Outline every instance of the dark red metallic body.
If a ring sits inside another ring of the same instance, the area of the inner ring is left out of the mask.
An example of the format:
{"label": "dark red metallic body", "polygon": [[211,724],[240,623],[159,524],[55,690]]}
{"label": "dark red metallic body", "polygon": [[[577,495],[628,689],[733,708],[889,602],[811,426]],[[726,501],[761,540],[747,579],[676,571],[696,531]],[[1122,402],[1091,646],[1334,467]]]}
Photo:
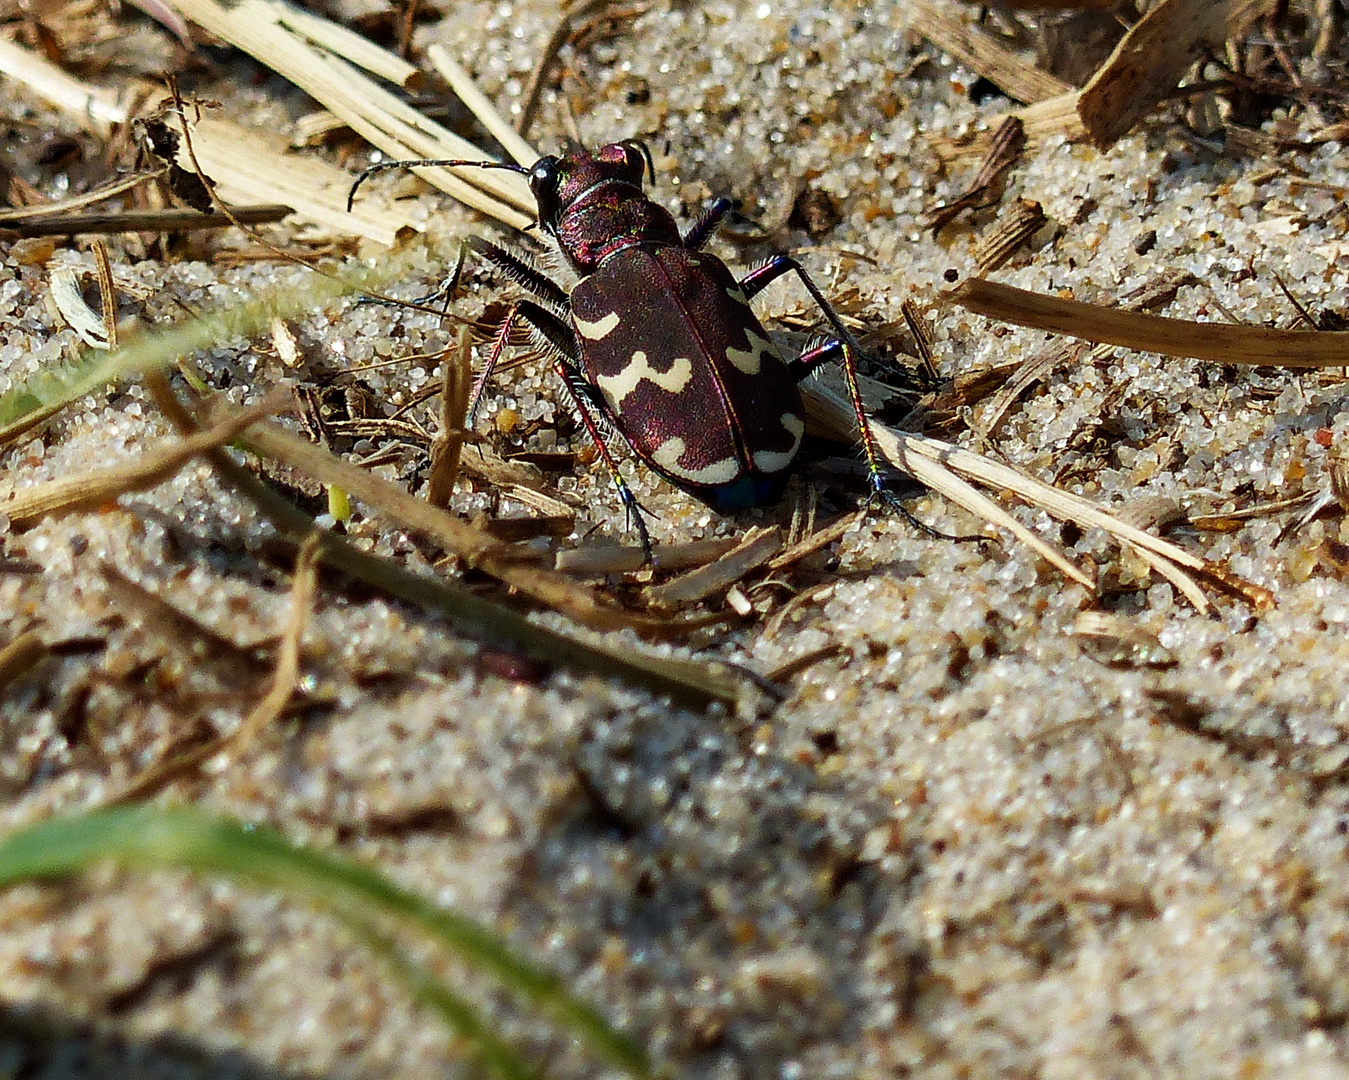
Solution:
{"label": "dark red metallic body", "polygon": [[543,159],[530,174],[543,222],[582,280],[569,293],[580,376],[602,394],[608,415],[638,456],[679,486],[723,512],[772,502],[781,497],[802,439],[804,411],[795,378],[759,323],[734,276],[716,256],[689,248],[670,215],[641,192],[644,159],[633,146],[614,145],[592,154],[578,150],[562,159]]}

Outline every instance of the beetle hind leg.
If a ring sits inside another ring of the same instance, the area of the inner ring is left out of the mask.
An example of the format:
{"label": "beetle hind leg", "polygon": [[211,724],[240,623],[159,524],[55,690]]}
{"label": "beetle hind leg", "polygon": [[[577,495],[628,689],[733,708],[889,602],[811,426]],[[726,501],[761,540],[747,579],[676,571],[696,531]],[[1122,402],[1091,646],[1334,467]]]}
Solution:
{"label": "beetle hind leg", "polygon": [[646,512],[628,486],[610,452],[603,434],[592,412],[597,407],[578,373],[576,365],[567,359],[558,358],[554,362],[554,368],[571,398],[588,432],[608,470],[624,506],[628,527],[636,529],[646,565],[653,563],[653,551],[649,534],[643,516]]}
{"label": "beetle hind leg", "polygon": [[831,339],[804,351],[787,366],[798,383],[827,362],[838,361],[843,370],[847,387],[857,420],[868,469],[868,507],[879,500],[903,517],[912,525],[933,538],[957,542],[984,542],[988,537],[973,534],[957,535],[938,530],[915,517],[885,482],[879,455],[862,400],[856,367],[856,355],[851,340]]}

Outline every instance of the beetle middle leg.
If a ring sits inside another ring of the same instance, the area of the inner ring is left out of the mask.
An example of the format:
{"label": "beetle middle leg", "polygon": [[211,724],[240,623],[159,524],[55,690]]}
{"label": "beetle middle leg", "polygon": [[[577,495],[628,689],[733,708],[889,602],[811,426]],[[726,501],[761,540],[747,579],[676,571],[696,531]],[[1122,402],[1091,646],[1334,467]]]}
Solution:
{"label": "beetle middle leg", "polygon": [[579,357],[575,336],[567,322],[557,314],[530,300],[521,300],[513,303],[495,338],[485,366],[475,382],[470,399],[470,418],[509,339],[510,331],[518,318],[529,325],[538,341],[551,355],[554,370],[561,380],[606,467],[623,503],[628,520],[637,531],[646,563],[652,561],[652,546],[641,507],[619,470],[592,411],[595,407],[579,374]]}
{"label": "beetle middle leg", "polygon": [[936,538],[958,541],[982,541],[987,538],[976,535],[952,535],[933,528],[914,517],[888,489],[883,478],[880,458],[862,399],[857,369],[857,357],[862,351],[860,345],[847,329],[811,277],[795,259],[786,255],[778,255],[762,266],[750,272],[739,283],[747,299],[754,297],[768,285],[789,272],[794,272],[821,310],[834,332],[834,337],[804,351],[787,366],[798,383],[827,362],[837,361],[842,369],[866,458],[871,499],[880,498],[918,528]]}
{"label": "beetle middle leg", "polygon": [[[893,510],[899,513],[912,525],[932,537],[957,542],[986,542],[987,537],[974,534],[950,534],[934,528],[914,516],[897,496],[890,491],[877,471],[875,462],[869,458],[868,467],[871,488],[869,499],[880,498]],[[841,361],[846,375],[850,371],[849,346],[839,339],[829,339],[804,351],[787,364],[790,373],[799,383],[827,362]],[[847,381],[854,408],[860,421],[864,416],[854,370]],[[870,437],[869,428],[861,428],[866,434],[864,445]]]}

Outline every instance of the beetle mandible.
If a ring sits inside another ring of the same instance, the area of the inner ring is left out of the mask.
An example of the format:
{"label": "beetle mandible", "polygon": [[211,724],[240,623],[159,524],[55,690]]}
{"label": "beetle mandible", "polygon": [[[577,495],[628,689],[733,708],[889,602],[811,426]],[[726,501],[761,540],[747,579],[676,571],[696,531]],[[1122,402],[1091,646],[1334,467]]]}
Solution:
{"label": "beetle mandible", "polygon": [[[803,439],[805,414],[798,383],[827,361],[840,360],[856,417],[872,494],[891,501],[859,390],[856,365],[860,347],[808,273],[794,258],[781,253],[738,280],[704,245],[733,205],[719,197],[683,235],[670,213],[644,193],[643,178],[652,163],[644,145],[629,141],[542,157],[530,168],[492,161],[438,160],[381,163],[362,172],[349,198],[368,175],[383,169],[412,166],[474,167],[510,170],[526,176],[536,203],[539,228],[553,240],[578,279],[569,291],[517,255],[479,236],[464,243],[533,296],[512,302],[472,393],[470,416],[504,350],[517,318],[527,323],[548,354],[611,475],[649,558],[650,542],[639,507],[608,449],[596,415],[609,421],[642,460],[679,487],[723,513],[773,503],[782,496]],[[787,361],[751,310],[749,301],[773,281],[794,272],[827,320],[833,335]]]}

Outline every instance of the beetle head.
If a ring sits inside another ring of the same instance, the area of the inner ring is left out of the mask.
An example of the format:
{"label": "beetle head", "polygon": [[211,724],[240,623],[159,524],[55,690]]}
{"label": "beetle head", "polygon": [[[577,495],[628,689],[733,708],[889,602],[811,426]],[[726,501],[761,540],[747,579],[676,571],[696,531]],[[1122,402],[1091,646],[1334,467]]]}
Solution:
{"label": "beetle head", "polygon": [[539,223],[544,232],[553,237],[575,270],[583,276],[593,271],[601,260],[614,251],[639,243],[679,244],[677,225],[665,210],[645,196],[642,186],[644,172],[655,172],[649,150],[637,141],[627,141],[606,145],[593,152],[575,145],[559,155],[543,157],[528,171],[528,180],[537,205]]}
{"label": "beetle head", "polygon": [[586,194],[599,185],[633,188],[637,197],[641,197],[643,175],[651,161],[649,151],[639,143],[628,141],[604,146],[593,153],[582,147],[573,147],[560,156],[548,155],[536,162],[529,172],[528,181],[537,204],[540,224],[547,232],[556,233],[559,216]]}

